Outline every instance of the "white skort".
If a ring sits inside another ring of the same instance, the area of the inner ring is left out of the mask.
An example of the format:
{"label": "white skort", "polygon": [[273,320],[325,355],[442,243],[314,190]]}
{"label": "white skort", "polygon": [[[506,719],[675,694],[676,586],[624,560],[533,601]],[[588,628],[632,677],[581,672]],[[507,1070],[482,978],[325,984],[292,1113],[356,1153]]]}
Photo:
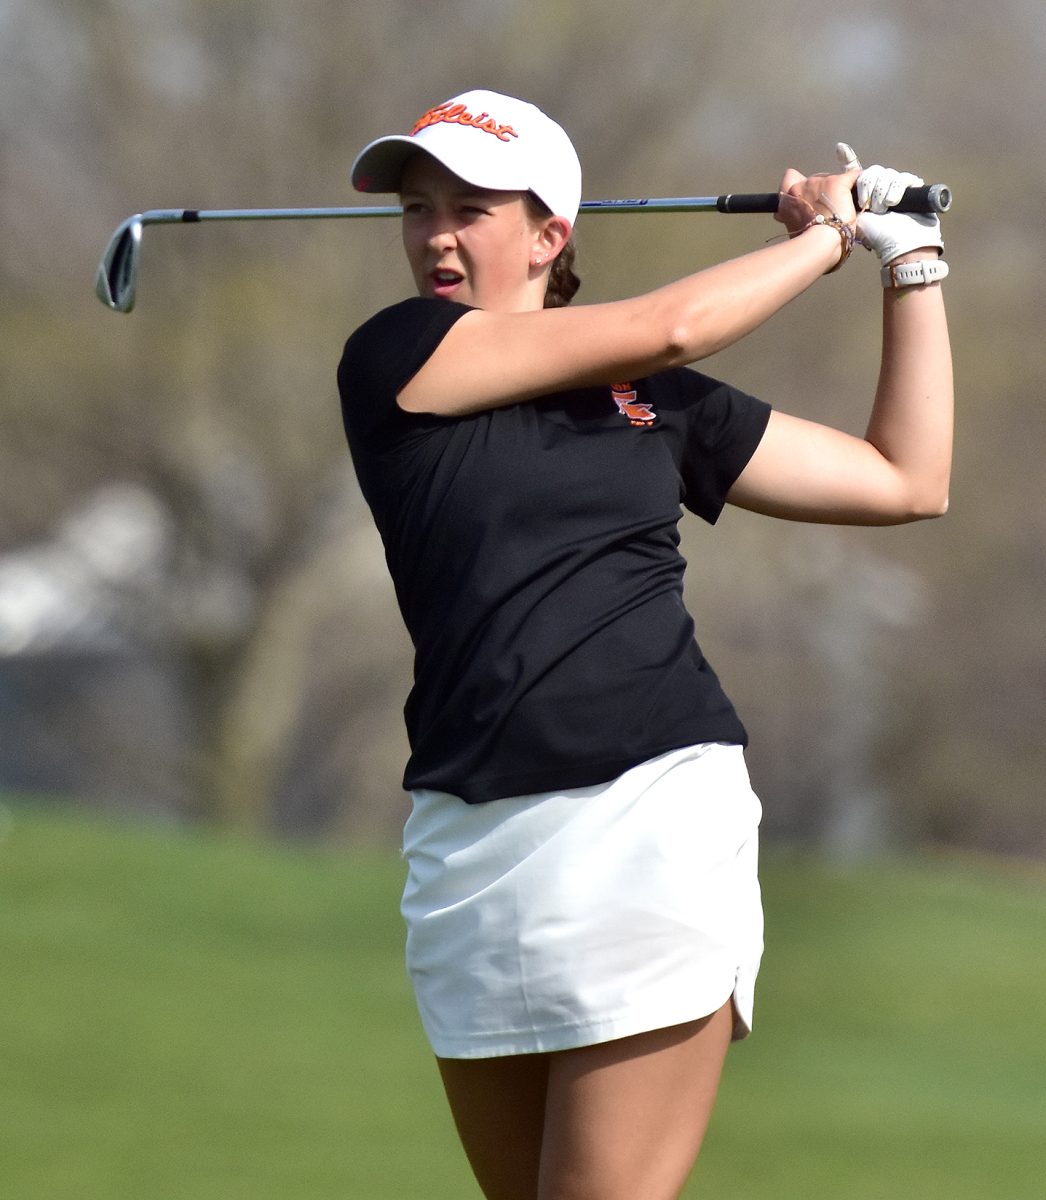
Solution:
{"label": "white skort", "polygon": [[751,1030],[754,987],[763,948],[763,917],[756,861],[761,804],[752,790],[741,747],[706,743],[674,751],[640,764],[607,784],[469,805],[445,793],[417,790],[404,832],[404,852],[409,870],[401,907],[407,926],[407,961],[424,1029],[436,1055],[449,1058],[478,1058],[558,1050],[592,1044],[702,1018],[733,998],[736,1014],[734,1036],[741,1039]]}

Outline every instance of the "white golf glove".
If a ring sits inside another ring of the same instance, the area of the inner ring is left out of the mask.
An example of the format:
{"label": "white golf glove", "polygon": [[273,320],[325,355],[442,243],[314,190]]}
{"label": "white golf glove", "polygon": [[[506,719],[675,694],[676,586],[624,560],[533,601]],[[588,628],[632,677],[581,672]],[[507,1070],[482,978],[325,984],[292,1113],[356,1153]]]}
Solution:
{"label": "white golf glove", "polygon": [[[877,254],[883,265],[912,250],[933,248],[944,252],[939,217],[935,214],[896,213],[891,211],[907,187],[923,185],[924,180],[913,174],[876,165],[863,170],[856,182],[858,212],[857,231],[858,240]],[[843,142],[837,145],[837,158],[844,169],[856,169],[861,165],[852,148]]]}

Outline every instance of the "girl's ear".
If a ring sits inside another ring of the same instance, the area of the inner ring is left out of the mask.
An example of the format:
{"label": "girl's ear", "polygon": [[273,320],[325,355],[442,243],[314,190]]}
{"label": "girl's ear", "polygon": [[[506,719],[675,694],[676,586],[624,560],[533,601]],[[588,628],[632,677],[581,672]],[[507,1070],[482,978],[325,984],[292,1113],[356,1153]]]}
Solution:
{"label": "girl's ear", "polygon": [[563,217],[553,216],[544,220],[535,241],[535,252],[546,261],[550,261],[556,258],[570,239],[572,232],[572,225]]}

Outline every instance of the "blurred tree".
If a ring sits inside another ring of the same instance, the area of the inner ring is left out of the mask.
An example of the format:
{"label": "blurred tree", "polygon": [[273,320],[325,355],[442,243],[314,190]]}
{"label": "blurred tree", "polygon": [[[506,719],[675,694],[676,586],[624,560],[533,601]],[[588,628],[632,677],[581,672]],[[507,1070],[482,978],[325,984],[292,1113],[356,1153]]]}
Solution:
{"label": "blurred tree", "polygon": [[[906,837],[1046,853],[1043,613],[1045,509],[1041,498],[1046,348],[1037,328],[1044,288],[1039,201],[1046,107],[1037,76],[1046,40],[1038,7],[1024,2],[850,6],[667,3],[643,9],[584,0],[450,0],[436,7],[392,0],[227,3],[12,0],[0,7],[0,222],[4,303],[0,312],[0,554],[53,539],[58,522],[111,482],[138,485],[159,504],[172,530],[162,581],[124,632],[166,687],[162,704],[101,702],[117,684],[21,712],[50,730],[50,745],[95,746],[90,787],[105,792],[120,762],[141,796],[201,817],[287,831],[386,837],[400,820],[401,710],[411,662],[376,540],[352,479],[337,412],[333,373],[343,338],[365,315],[409,291],[394,224],[167,228],[148,231],[138,309],[129,317],[107,315],[90,295],[90,278],[107,233],[134,208],[345,203],[354,150],[444,96],[477,83],[527,95],[560,117],[580,145],[589,197],[772,189],[786,164],[825,170],[840,136],[869,160],[911,164],[956,187],[956,208],[946,221],[961,411],[952,512],[944,522],[898,531],[809,530],[729,514],[715,533],[684,522],[699,632],[752,728],[752,756],[771,832],[857,846]],[[860,430],[875,373],[878,311],[874,265],[861,258],[708,369],[794,412]],[[629,293],[766,241],[777,228],[755,218],[608,218],[580,227],[583,301]],[[0,723],[9,680],[28,663],[0,659]]]}

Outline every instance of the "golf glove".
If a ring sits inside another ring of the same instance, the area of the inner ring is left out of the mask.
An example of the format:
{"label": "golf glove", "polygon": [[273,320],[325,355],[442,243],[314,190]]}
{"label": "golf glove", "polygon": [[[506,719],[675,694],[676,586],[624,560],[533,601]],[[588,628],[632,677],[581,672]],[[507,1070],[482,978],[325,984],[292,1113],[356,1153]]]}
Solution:
{"label": "golf glove", "polygon": [[[876,252],[883,265],[912,250],[933,248],[944,252],[939,217],[935,214],[896,213],[891,211],[907,187],[923,185],[924,180],[913,174],[876,165],[863,169],[856,182],[858,212],[857,235],[860,242]],[[851,147],[844,143],[838,143],[837,156],[844,169],[857,169],[860,163]]]}

